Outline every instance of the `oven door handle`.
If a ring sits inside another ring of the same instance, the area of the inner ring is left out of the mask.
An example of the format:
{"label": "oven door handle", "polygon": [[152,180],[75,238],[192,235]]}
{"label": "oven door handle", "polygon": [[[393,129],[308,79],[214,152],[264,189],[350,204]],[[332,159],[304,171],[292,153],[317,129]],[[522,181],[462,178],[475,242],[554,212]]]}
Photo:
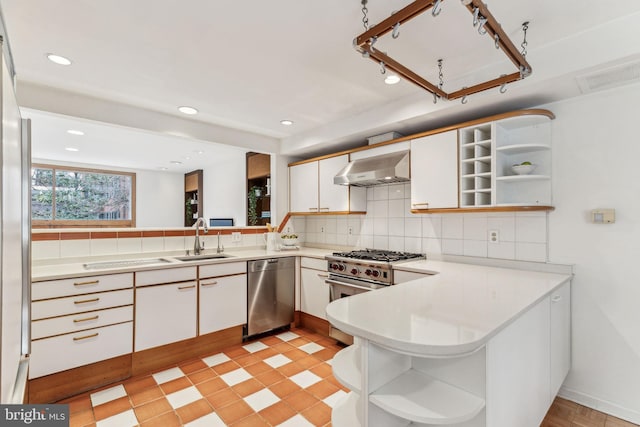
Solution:
{"label": "oven door handle", "polygon": [[361,289],[366,291],[370,291],[374,289],[373,288],[364,286],[359,286],[351,283],[347,283],[340,281],[329,279],[325,279],[325,283],[332,285],[336,285],[349,287]]}

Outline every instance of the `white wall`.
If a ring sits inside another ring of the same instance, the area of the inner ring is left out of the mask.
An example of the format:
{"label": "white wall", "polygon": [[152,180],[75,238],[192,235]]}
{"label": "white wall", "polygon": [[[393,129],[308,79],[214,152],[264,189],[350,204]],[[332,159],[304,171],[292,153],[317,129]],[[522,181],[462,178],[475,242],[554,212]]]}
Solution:
{"label": "white wall", "polygon": [[[555,211],[550,215],[549,246],[551,262],[576,264],[576,274],[573,283],[573,361],[571,371],[561,393],[574,400],[640,424],[640,290],[637,264],[640,257],[640,135],[638,123],[640,108],[640,84],[593,94],[546,106],[558,116],[553,122],[553,186]],[[595,208],[616,208],[616,223],[609,225],[598,225],[588,222],[588,212]]]}
{"label": "white wall", "polygon": [[184,225],[183,219],[184,211],[184,175],[180,173],[157,172],[139,169],[136,173],[136,227],[180,227]]}
{"label": "white wall", "polygon": [[204,216],[207,220],[214,217],[221,218],[234,218],[236,226],[246,226],[246,154],[240,151],[234,156],[225,156],[225,162],[217,162],[213,158],[211,163],[203,168],[204,206]]}

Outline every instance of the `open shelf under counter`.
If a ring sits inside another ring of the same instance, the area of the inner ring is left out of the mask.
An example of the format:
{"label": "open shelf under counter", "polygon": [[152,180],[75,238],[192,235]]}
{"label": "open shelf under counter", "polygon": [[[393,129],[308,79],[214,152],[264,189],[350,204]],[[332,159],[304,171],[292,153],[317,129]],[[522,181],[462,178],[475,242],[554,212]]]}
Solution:
{"label": "open shelf under counter", "polygon": [[331,420],[333,427],[348,427],[361,426],[362,423],[358,414],[358,409],[360,405],[359,401],[360,397],[359,394],[352,391],[340,400],[336,404],[332,411]]}
{"label": "open shelf under counter", "polygon": [[414,422],[436,425],[454,424],[464,422],[472,419],[481,412],[485,405],[484,399],[466,391],[441,381],[414,369],[410,369],[392,381],[378,389],[369,396],[369,401],[389,413]]}
{"label": "open shelf under counter", "polygon": [[362,379],[361,378],[361,347],[355,344],[345,348],[336,354],[333,359],[332,362],[333,373],[336,379],[343,385],[353,391],[359,392]]}
{"label": "open shelf under counter", "polygon": [[496,149],[497,152],[509,153],[510,154],[529,153],[539,151],[546,151],[551,149],[550,144],[540,143],[526,143],[522,144],[512,144],[501,146],[497,146]]}

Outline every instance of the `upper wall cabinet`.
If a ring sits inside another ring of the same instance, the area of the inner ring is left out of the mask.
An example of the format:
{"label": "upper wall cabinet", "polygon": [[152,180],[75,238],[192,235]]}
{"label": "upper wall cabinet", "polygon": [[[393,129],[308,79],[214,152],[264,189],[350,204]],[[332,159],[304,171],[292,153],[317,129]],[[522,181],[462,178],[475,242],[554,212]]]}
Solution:
{"label": "upper wall cabinet", "polygon": [[459,129],[460,153],[460,207],[500,207],[511,206],[548,207],[551,203],[551,126],[550,121],[553,116],[544,114],[533,114],[510,117]]}
{"label": "upper wall cabinet", "polygon": [[290,212],[298,214],[335,213],[362,213],[366,211],[366,189],[337,185],[333,183],[333,178],[342,168],[348,164],[348,155],[341,155],[314,161],[296,164],[289,167]]}
{"label": "upper wall cabinet", "polygon": [[411,209],[458,208],[458,166],[457,133],[454,129],[450,131],[418,138],[411,141]]}

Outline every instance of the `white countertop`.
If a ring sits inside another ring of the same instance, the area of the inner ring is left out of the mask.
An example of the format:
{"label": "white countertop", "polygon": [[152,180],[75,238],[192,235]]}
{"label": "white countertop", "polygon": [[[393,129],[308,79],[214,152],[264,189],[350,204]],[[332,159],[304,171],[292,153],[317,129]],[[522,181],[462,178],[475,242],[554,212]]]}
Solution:
{"label": "white countertop", "polygon": [[[75,277],[92,276],[96,275],[169,268],[186,267],[198,265],[225,263],[269,258],[295,256],[303,256],[321,258],[334,252],[330,249],[311,248],[303,247],[297,250],[267,251],[263,249],[225,249],[224,254],[229,257],[219,259],[199,260],[184,262],[175,259],[175,257],[184,256],[184,251],[128,254],[119,254],[106,256],[46,261],[38,261],[32,264],[32,281],[35,282]],[[89,270],[84,267],[84,263],[112,261],[153,259],[151,258],[161,258],[171,261],[161,263]],[[214,250],[207,250],[203,254],[215,254]]]}
{"label": "white countertop", "polygon": [[401,269],[434,273],[438,274],[389,287],[337,300],[327,306],[328,321],[345,332],[355,336],[364,338],[393,350],[416,355],[442,357],[466,354],[474,351],[482,346],[493,336],[527,310],[570,279],[572,275],[481,266],[448,262],[423,260],[402,264]]}

